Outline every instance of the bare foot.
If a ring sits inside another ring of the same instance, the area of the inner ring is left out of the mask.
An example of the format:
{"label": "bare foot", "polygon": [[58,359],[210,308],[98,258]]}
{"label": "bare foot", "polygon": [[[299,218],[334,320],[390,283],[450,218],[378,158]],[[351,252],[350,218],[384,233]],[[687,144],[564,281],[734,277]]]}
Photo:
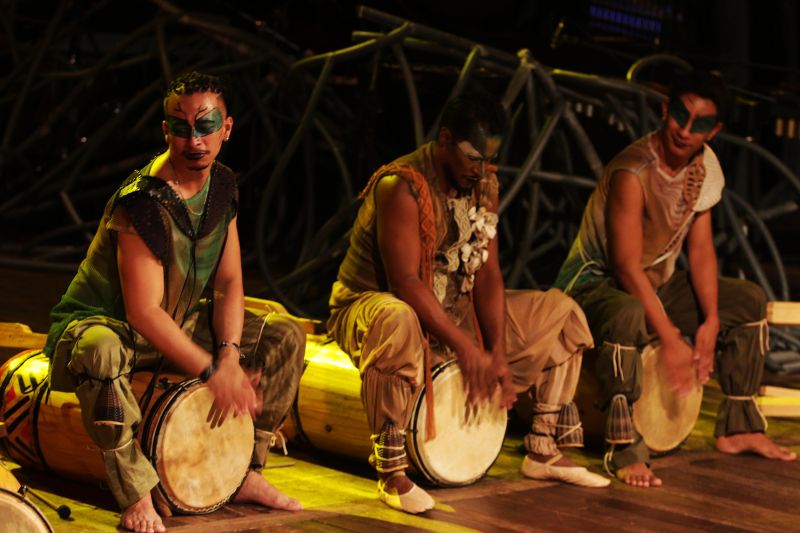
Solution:
{"label": "bare foot", "polygon": [[796,459],[797,455],[786,448],[776,444],[763,433],[744,433],[717,437],[716,446],[720,452],[731,454],[737,454],[749,452],[771,459],[776,459],[786,461],[791,461]]}
{"label": "bare foot", "polygon": [[129,530],[141,533],[154,533],[165,532],[166,530],[159,515],[155,511],[149,491],[139,500],[123,511],[120,520],[122,526]]}
{"label": "bare foot", "polygon": [[632,486],[645,488],[650,487],[658,487],[662,485],[662,480],[654,475],[651,469],[645,463],[637,463],[617,469],[617,477],[627,484]]}
{"label": "bare foot", "polygon": [[[565,456],[562,455],[560,459],[550,465],[564,467],[573,467],[578,466]],[[540,463],[545,463],[555,456],[549,455],[551,456],[532,453],[528,453],[528,457],[533,460]]]}
{"label": "bare foot", "polygon": [[284,494],[275,487],[270,484],[261,474],[254,471],[250,471],[247,476],[242,487],[233,500],[238,503],[254,503],[275,509],[293,511],[299,511],[303,509],[302,505],[299,501]]}
{"label": "bare foot", "polygon": [[380,480],[384,483],[383,487],[386,492],[400,495],[405,494],[411,490],[415,485],[405,474],[405,472],[398,473],[394,472],[386,474],[379,473],[378,475]]}

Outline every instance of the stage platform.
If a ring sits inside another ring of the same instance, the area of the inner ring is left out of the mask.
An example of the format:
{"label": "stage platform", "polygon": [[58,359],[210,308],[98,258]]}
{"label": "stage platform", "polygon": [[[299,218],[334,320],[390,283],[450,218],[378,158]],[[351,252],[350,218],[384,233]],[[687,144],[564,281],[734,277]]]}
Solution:
{"label": "stage platform", "polygon": [[[640,531],[797,531],[797,507],[800,500],[800,462],[771,461],[752,456],[728,456],[713,450],[713,418],[722,395],[714,384],[706,387],[700,419],[681,451],[655,460],[653,465],[665,486],[652,489],[633,488],[616,481],[608,489],[587,489],[524,479],[518,470],[522,458],[520,426],[512,424],[499,457],[484,479],[466,488],[430,490],[438,504],[434,510],[416,517],[390,510],[376,499],[374,474],[366,463],[325,455],[290,443],[287,458],[274,451],[264,476],[283,491],[300,499],[307,509],[298,513],[266,511],[251,505],[230,505],[212,514],[200,516],[175,516],[165,520],[170,532],[350,531],[371,533],[397,531]],[[28,484],[57,505],[66,504],[72,508],[71,520],[65,521],[36,499],[32,500],[58,532],[103,532],[116,530],[120,517],[110,493],[99,487],[61,479],[52,474],[19,469],[12,463],[6,463],[20,482]],[[47,313],[72,276],[0,269],[0,294],[4,294],[0,321],[28,322],[36,332],[47,327]],[[781,444],[800,454],[800,420],[770,418],[769,434]],[[590,449],[567,454],[598,473],[602,468],[600,451]],[[800,387],[800,375],[767,376],[771,383]]]}

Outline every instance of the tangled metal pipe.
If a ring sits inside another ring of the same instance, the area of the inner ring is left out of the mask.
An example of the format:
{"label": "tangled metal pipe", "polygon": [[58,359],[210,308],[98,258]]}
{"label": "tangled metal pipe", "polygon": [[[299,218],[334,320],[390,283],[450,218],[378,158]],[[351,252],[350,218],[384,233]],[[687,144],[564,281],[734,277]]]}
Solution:
{"label": "tangled metal pipe", "polygon": [[[239,89],[235,139],[222,159],[241,170],[240,229],[246,266],[255,261],[266,285],[264,293],[281,301],[295,314],[324,317],[329,287],[347,244],[347,233],[359,204],[354,197],[373,169],[435,136],[443,101],[477,84],[495,93],[513,120],[502,150],[499,177],[502,185],[500,247],[508,287],[548,285],[576,234],[585,203],[607,160],[626,144],[658,126],[663,95],[639,79],[647,69],[690,67],[683,59],[663,55],[644,57],[631,65],[626,80],[548,67],[538,62],[528,50],[506,51],[366,7],[359,8],[359,18],[382,31],[353,31],[353,46],[301,58],[298,47],[252,18],[228,19],[190,12],[167,0],[151,0],[153,13],[112,43],[89,51],[79,44],[88,41],[80,14],[66,1],[49,17],[40,21],[41,37],[32,47],[9,48],[11,67],[0,79],[0,108],[7,118],[0,149],[0,217],[6,227],[35,227],[39,238],[3,243],[0,264],[71,270],[80,258],[105,199],[129,170],[146,162],[159,142],[159,94],[172,74],[194,68],[228,75]],[[770,235],[770,221],[798,213],[800,180],[791,165],[748,137],[725,132],[713,142],[732,185],[718,211],[715,239],[725,271],[753,275],[771,295],[785,299],[791,296],[780,244]],[[42,98],[49,109],[32,124],[19,120],[22,107]],[[755,196],[734,193],[755,179],[765,185]],[[95,3],[87,17],[111,8],[113,3]],[[776,341],[791,344],[797,336],[783,330]],[[750,165],[730,164],[740,158],[754,162]],[[774,264],[768,275],[764,262]]]}

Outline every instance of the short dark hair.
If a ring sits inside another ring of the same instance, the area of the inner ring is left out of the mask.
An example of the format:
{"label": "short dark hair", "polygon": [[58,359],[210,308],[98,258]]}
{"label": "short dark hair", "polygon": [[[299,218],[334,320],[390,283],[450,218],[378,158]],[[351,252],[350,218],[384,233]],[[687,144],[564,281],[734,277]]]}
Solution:
{"label": "short dark hair", "polygon": [[[456,141],[469,140],[474,144],[473,140],[480,137],[503,136],[508,121],[505,111],[497,99],[487,93],[480,91],[473,91],[464,93],[449,100],[445,105],[439,126],[448,128]],[[481,130],[483,130],[481,135],[475,135]]]}
{"label": "short dark hair", "polygon": [[172,95],[186,95],[201,92],[210,92],[218,94],[222,99],[224,103],[228,106],[228,100],[229,88],[227,83],[224,79],[214,75],[195,71],[191,71],[180,75],[175,78],[170,82],[164,95],[164,110],[166,115],[166,107],[167,99]]}
{"label": "short dark hair", "polygon": [[694,70],[679,73],[673,81],[668,95],[671,102],[677,100],[683,95],[691,93],[712,101],[717,108],[717,115],[718,121],[722,121],[726,116],[729,105],[729,96],[725,84],[719,75],[705,70],[694,69]]}

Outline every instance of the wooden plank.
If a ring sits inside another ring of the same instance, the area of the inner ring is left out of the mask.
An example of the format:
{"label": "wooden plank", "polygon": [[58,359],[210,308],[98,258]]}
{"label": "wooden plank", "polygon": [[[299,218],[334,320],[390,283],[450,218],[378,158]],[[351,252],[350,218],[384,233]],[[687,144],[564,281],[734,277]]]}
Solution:
{"label": "wooden plank", "polygon": [[767,303],[767,320],[770,325],[800,325],[800,302],[778,301],[772,301]]}
{"label": "wooden plank", "polygon": [[46,334],[32,332],[29,326],[21,323],[0,322],[0,346],[11,348],[34,349],[43,348],[47,337]]}
{"label": "wooden plank", "polygon": [[761,411],[765,416],[784,417],[800,417],[800,390],[790,388],[775,386],[762,386],[760,389],[760,395],[756,399],[756,403],[758,404]]}

